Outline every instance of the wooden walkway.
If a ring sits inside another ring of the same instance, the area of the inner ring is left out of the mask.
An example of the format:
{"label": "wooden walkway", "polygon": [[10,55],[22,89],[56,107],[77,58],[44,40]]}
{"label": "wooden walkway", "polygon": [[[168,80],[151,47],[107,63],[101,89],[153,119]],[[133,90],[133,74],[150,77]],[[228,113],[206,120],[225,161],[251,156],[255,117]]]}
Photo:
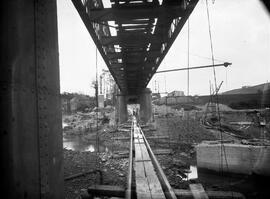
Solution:
{"label": "wooden walkway", "polygon": [[153,165],[150,158],[149,154],[139,127],[137,125],[136,120],[133,125],[134,125],[134,134],[133,132],[135,149],[134,168],[135,172],[136,188],[137,198],[140,199],[165,199],[165,195],[164,194]]}

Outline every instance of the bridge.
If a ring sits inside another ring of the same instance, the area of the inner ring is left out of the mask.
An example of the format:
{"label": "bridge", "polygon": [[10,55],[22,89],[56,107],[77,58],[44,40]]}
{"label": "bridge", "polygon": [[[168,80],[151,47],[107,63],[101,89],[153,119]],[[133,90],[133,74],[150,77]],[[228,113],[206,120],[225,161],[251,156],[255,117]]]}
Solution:
{"label": "bridge", "polygon": [[[27,1],[15,0],[13,1],[1,1],[1,25],[4,30],[1,37],[1,66],[0,78],[1,112],[5,114],[0,123],[1,141],[1,162],[6,164],[1,164],[2,178],[4,182],[3,195],[7,195],[11,198],[63,198],[63,147],[60,94],[57,23],[57,5],[56,0],[39,0]],[[76,8],[115,80],[120,90],[117,101],[118,120],[123,123],[127,118],[126,103],[139,103],[141,107],[141,120],[147,122],[151,117],[151,91],[146,87],[162,61],[199,0],[109,0],[109,8],[102,5],[105,1],[97,0],[72,0]],[[138,129],[134,127],[136,133],[139,137]],[[144,150],[144,146],[140,144],[140,150]],[[135,143],[135,150],[139,150]],[[150,164],[146,162],[142,164]]]}
{"label": "bridge", "polygon": [[140,104],[141,120],[147,122],[151,117],[151,105],[150,90],[146,88],[149,82],[155,73],[190,15],[197,4],[198,0],[165,0],[161,1],[155,0],[108,0],[105,8],[102,0],[87,1],[73,0],[72,1],[105,62],[121,92],[118,96],[118,121],[121,123],[127,120],[127,114],[126,103],[136,103]]}

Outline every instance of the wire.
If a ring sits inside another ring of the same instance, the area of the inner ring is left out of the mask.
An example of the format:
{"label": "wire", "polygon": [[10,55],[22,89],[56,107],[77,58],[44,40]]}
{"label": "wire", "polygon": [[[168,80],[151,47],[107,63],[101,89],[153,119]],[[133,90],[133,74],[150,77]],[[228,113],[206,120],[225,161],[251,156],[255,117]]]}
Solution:
{"label": "wire", "polygon": [[[210,58],[205,56],[199,55],[195,53],[189,52],[190,56],[192,56],[204,59],[211,60],[212,60],[211,56]],[[226,61],[219,59],[215,58],[214,60],[218,62],[222,62],[222,63]],[[185,53],[185,54],[188,52],[184,51],[180,51],[180,53]]]}
{"label": "wire", "polygon": [[[96,143],[96,148],[95,153],[96,157],[95,162],[95,167],[96,171],[99,170],[98,156],[99,154],[99,140],[98,123],[98,106],[99,108],[98,103],[98,57],[97,46],[96,49],[96,64],[95,62],[96,66],[96,78],[95,87],[96,103],[96,108],[97,106],[96,115],[96,141],[95,139]],[[97,174],[95,177],[95,186],[96,184],[97,178]],[[98,170],[97,168],[98,166]]]}
{"label": "wire", "polygon": [[[215,85],[216,99],[217,105],[218,119],[220,131],[220,136],[221,142],[220,146],[221,146],[220,150],[221,154],[221,172],[223,172],[223,156],[222,154],[224,153],[225,162],[227,170],[227,171],[229,170],[227,157],[225,147],[222,141],[223,141],[223,130],[221,128],[220,114],[219,105],[218,91],[216,77],[215,67],[214,64],[215,64],[214,55],[213,44],[211,31],[210,18],[208,2],[208,0],[205,0],[206,2],[207,15],[208,23],[209,36],[210,40],[211,53],[213,68],[214,77]],[[233,198],[233,192],[231,192],[232,196]]]}
{"label": "wire", "polygon": [[[208,23],[208,27],[210,42],[211,54],[213,67],[214,81],[215,88],[216,94],[215,92],[216,98],[216,105],[218,116],[218,121],[220,129],[221,129],[220,114],[219,106],[219,102],[217,88],[218,90],[217,86],[216,73],[215,68],[214,53],[212,37],[211,29],[210,18],[208,2],[208,0],[205,0],[206,4],[207,15]],[[225,148],[222,142],[223,140],[223,134],[222,130],[220,130],[221,149],[221,170],[223,173],[223,151],[224,153],[225,163],[228,171],[228,165]]]}
{"label": "wire", "polygon": [[[190,63],[190,58],[189,54],[190,48],[190,29],[189,18],[187,21],[187,103],[189,100],[188,101],[189,97],[190,81],[190,71],[189,69],[190,65],[189,61]],[[189,132],[190,129],[189,124],[189,111],[187,111],[187,131]]]}
{"label": "wire", "polygon": [[187,33],[187,53],[188,51],[187,56],[187,69],[188,67],[187,72],[187,96],[189,96],[189,88],[190,84],[189,86],[190,81],[189,66],[190,66],[189,63],[190,59],[189,55],[190,47],[190,30],[189,19],[188,19],[187,23],[188,27],[187,25],[188,28]]}

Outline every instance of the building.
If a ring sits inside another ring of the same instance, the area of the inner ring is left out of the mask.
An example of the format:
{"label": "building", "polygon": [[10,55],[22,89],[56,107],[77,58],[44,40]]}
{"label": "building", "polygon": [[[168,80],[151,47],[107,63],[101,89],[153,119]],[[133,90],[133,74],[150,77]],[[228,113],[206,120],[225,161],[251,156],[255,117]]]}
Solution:
{"label": "building", "polygon": [[115,85],[115,82],[112,76],[108,70],[105,70],[103,69],[99,79],[99,94],[104,96],[104,100],[112,100],[113,98],[114,89]]}
{"label": "building", "polygon": [[182,96],[186,96],[184,95],[184,91],[173,91],[169,93],[168,92],[168,97]]}

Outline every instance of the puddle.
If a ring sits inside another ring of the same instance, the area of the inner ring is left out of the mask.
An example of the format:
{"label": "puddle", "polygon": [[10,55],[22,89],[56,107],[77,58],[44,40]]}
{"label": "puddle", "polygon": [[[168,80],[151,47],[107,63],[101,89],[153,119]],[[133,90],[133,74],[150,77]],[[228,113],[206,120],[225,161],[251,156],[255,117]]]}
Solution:
{"label": "puddle", "polygon": [[196,179],[198,178],[198,174],[197,167],[195,166],[190,166],[190,172],[189,173],[185,173],[187,176],[187,180]]}
{"label": "puddle", "polygon": [[[82,152],[88,151],[89,152],[95,152],[97,149],[96,144],[92,142],[87,142],[80,137],[78,136],[71,136],[69,137],[64,137],[63,140],[63,148],[70,150]],[[108,148],[102,145],[99,145],[99,152],[107,152],[108,150]]]}

